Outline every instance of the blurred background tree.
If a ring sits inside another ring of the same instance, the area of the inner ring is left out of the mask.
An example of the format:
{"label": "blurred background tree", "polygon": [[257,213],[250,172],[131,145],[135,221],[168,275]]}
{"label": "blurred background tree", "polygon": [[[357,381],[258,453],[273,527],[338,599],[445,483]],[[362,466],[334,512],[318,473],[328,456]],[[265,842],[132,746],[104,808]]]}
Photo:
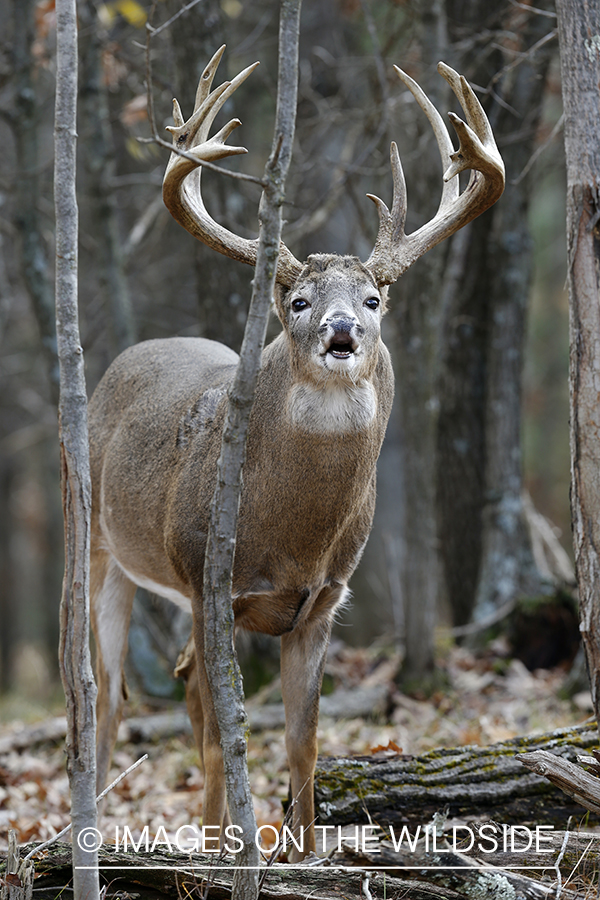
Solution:
{"label": "blurred background tree", "polygon": [[[418,80],[443,114],[454,105],[435,65],[441,58],[470,78],[488,112],[507,165],[507,193],[493,210],[420,261],[393,289],[384,331],[397,373],[397,401],[380,461],[379,498],[374,532],[352,584],[355,604],[337,628],[346,641],[367,643],[383,635],[406,646],[404,681],[421,682],[433,674],[436,625],[463,625],[503,609],[522,594],[538,596],[555,590],[532,547],[521,492],[525,483],[537,509],[560,528],[564,547],[569,550],[567,390],[568,351],[564,235],[564,169],[555,17],[551,2],[464,0],[305,0],[302,24],[298,133],[289,187],[284,238],[299,259],[314,251],[369,255],[378,225],[367,191],[390,200],[389,142],[398,141],[408,182],[408,231],[433,216],[440,196],[442,167],[430,127],[392,70],[395,62]],[[260,175],[268,151],[274,113],[277,36],[277,6],[267,0],[207,0],[186,6],[185,0],[80,0],[81,92],[79,132],[81,327],[90,393],[113,357],[132,341],[177,334],[207,336],[239,349],[253,272],[195,242],[171,220],[159,197],[166,152],[137,138],[147,137],[145,27],[152,14],[153,94],[159,129],[170,122],[171,100],[176,95],[187,115],[202,68],[219,44],[228,43],[222,78],[259,58],[261,66],[220,115],[243,119],[238,139],[250,153],[225,164]],[[51,195],[55,25],[53,0],[0,0],[4,30],[0,45],[0,301],[0,691],[29,689],[41,696],[54,681],[62,561],[52,295],[53,224]],[[146,694],[173,695],[169,669],[185,639],[186,623],[156,599],[143,594],[137,601],[131,644]],[[206,172],[204,193],[213,217],[246,236],[256,234],[257,187]]]}

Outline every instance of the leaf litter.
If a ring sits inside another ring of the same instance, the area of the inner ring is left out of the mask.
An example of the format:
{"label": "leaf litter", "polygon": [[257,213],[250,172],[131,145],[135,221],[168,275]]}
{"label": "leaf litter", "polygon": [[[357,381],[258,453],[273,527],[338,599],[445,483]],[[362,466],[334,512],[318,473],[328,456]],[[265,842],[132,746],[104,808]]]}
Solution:
{"label": "leaf litter", "polygon": [[[386,755],[394,753],[418,754],[434,748],[472,744],[487,745],[519,735],[542,733],[584,721],[590,714],[586,697],[577,704],[559,696],[566,669],[528,671],[519,660],[509,658],[501,642],[477,655],[463,647],[450,648],[441,664],[448,686],[429,697],[403,695],[393,683],[400,659],[383,647],[353,648],[336,641],[332,645],[326,670],[328,683],[334,690],[359,691],[367,685],[384,685],[388,692],[388,712],[370,718],[349,716],[335,720],[322,715],[319,724],[319,754],[323,756]],[[162,829],[172,837],[179,827],[201,823],[203,776],[191,734],[175,734],[152,744],[117,744],[110,775],[111,781],[147,751],[149,759],[128,776],[104,799],[100,825],[105,842],[113,843],[117,829],[127,827],[136,839],[147,825],[150,836]],[[0,754],[0,852],[7,849],[8,829],[15,828],[20,842],[48,840],[69,822],[69,790],[62,742],[51,741]],[[283,729],[252,733],[248,749],[248,763],[258,825],[280,826],[283,816],[282,803],[288,796],[288,770]],[[157,711],[135,697],[125,711],[130,716]],[[25,724],[15,721],[0,727],[0,740],[20,731]],[[269,700],[277,687],[262,690],[260,699]]]}

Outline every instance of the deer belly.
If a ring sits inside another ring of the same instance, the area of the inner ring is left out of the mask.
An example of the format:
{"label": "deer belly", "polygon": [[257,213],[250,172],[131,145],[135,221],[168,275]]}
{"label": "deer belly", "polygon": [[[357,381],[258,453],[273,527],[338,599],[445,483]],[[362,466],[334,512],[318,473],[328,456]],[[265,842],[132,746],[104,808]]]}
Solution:
{"label": "deer belly", "polygon": [[190,599],[176,589],[171,586],[164,585],[147,577],[126,569],[113,553],[113,557],[119,567],[130,581],[139,587],[170,601],[186,612],[191,613],[191,603]]}

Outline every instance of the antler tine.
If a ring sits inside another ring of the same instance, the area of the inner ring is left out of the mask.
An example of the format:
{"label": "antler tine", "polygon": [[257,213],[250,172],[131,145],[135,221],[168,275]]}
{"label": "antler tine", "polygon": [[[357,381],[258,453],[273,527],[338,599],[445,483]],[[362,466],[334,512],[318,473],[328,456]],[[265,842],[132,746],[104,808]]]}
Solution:
{"label": "antler tine", "polygon": [[[225,143],[232,131],[242,123],[237,119],[230,120],[214,137],[209,138],[209,131],[216,116],[226,101],[259,64],[249,66],[232,79],[211,90],[216,71],[225,49],[224,45],[213,56],[201,76],[196,94],[194,112],[188,120],[184,121],[178,102],[174,99],[173,112],[175,125],[166,127],[173,136],[174,146],[187,154],[172,153],[163,179],[163,200],[174,218],[195,237],[225,255],[252,265],[256,263],[257,241],[237,236],[216,222],[207,211],[201,196],[201,163],[247,152],[244,147],[229,147]],[[285,245],[281,244],[276,281],[290,287],[302,267]]]}
{"label": "antler tine", "polygon": [[[444,174],[442,195],[437,213],[432,220],[410,235],[406,235],[403,227],[391,227],[387,206],[375,198],[380,215],[380,228],[373,252],[365,264],[371,271],[378,284],[391,284],[424,253],[489,208],[502,194],[504,187],[504,166],[483,108],[465,79],[444,63],[440,63],[437,70],[447,80],[460,102],[467,119],[466,123],[453,113],[448,114],[459,137],[459,150],[455,152],[443,119],[415,81],[395,65],[397,74],[413,94],[429,120],[435,134],[443,164],[450,163]],[[465,169],[472,169],[472,174],[467,189],[460,194],[459,182],[454,176]]]}
{"label": "antler tine", "polygon": [[198,109],[209,95],[218,66],[226,49],[226,45],[224,43],[215,53],[205,68],[199,80],[194,105],[194,112]]}
{"label": "antler tine", "polygon": [[491,126],[480,102],[465,77],[460,75],[449,66],[440,61],[437,66],[438,71],[450,85],[466,115],[468,125],[473,129],[483,144],[496,147]]}
{"label": "antler tine", "polygon": [[380,254],[388,243],[396,243],[403,240],[405,235],[404,231],[407,209],[407,202],[406,183],[396,142],[391,142],[390,151],[390,162],[393,179],[393,197],[391,213],[384,201],[375,195],[368,193],[367,197],[373,201],[377,207],[380,223],[379,231],[376,243],[370,259]]}
{"label": "antler tine", "polygon": [[[406,73],[397,66],[393,67],[399,77],[409,89],[431,124],[438,146],[443,167],[454,149],[449,133],[441,115],[419,85]],[[439,209],[445,208],[459,195],[459,186],[458,181],[448,181],[444,180]]]}

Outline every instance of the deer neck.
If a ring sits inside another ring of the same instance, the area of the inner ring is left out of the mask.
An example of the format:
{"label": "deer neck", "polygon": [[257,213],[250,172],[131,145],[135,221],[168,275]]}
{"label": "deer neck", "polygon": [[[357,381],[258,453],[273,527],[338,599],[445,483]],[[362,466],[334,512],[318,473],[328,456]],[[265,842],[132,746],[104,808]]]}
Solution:
{"label": "deer neck", "polygon": [[359,434],[370,430],[376,421],[378,413],[377,393],[371,378],[362,377],[354,381],[337,377],[322,379],[312,377],[297,365],[289,351],[286,335],[282,334],[265,349],[261,379],[265,399],[269,396],[273,414],[288,427],[306,434],[326,436]]}
{"label": "deer neck", "polygon": [[321,385],[309,382],[299,382],[292,384],[287,396],[286,413],[290,426],[302,431],[317,434],[350,434],[362,432],[370,428],[375,419],[377,411],[377,397],[372,383],[368,381],[356,384],[348,384],[338,380]]}

